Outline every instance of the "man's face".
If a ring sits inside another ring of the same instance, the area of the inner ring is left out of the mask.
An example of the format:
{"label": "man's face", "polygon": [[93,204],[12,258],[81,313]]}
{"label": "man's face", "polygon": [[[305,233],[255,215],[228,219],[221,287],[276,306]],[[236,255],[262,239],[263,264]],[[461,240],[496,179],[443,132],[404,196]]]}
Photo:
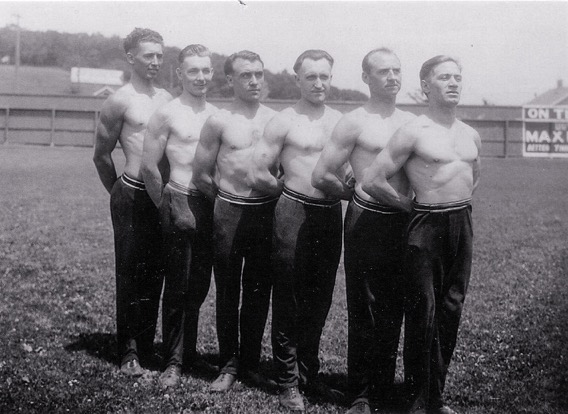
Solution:
{"label": "man's face", "polygon": [[233,73],[227,76],[228,83],[233,88],[235,96],[246,102],[252,102],[259,101],[261,94],[262,87],[264,83],[264,71],[263,64],[257,60],[253,61],[237,58],[233,63]]}
{"label": "man's face", "polygon": [[188,92],[195,97],[201,97],[206,94],[209,83],[212,79],[213,73],[210,56],[188,56],[183,61],[179,68],[176,70],[178,78],[182,84],[183,90]]}
{"label": "man's face", "polygon": [[163,62],[163,52],[161,44],[153,42],[141,42],[138,46],[127,53],[127,60],[132,66],[138,76],[144,79],[154,79],[157,75],[160,68]]}
{"label": "man's face", "polygon": [[369,59],[369,73],[363,72],[362,78],[365,83],[368,84],[371,95],[395,97],[400,90],[401,84],[401,65],[399,59],[391,53],[378,52],[371,55]]}
{"label": "man's face", "polygon": [[461,71],[458,65],[452,61],[441,63],[433,68],[428,78],[422,81],[422,86],[423,90],[427,95],[429,101],[438,103],[444,106],[455,106],[459,103],[462,84],[462,80]]}
{"label": "man's face", "polygon": [[300,89],[302,98],[316,105],[323,104],[330,91],[332,75],[331,72],[332,68],[330,62],[326,59],[313,60],[308,58],[304,59],[296,77],[296,83]]}

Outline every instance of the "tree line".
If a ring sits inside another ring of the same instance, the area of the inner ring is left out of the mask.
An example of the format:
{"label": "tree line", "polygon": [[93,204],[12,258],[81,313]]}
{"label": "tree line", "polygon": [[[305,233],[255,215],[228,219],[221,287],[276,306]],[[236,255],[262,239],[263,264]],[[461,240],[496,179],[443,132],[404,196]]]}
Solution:
{"label": "tree line", "polygon": [[[129,67],[124,58],[123,39],[117,36],[107,37],[97,33],[91,35],[83,33],[76,34],[62,33],[55,31],[33,31],[21,29],[20,44],[20,61],[22,65],[46,67],[59,67],[68,70],[72,67],[85,67],[123,70],[127,81],[129,74]],[[300,92],[295,83],[294,75],[284,70],[276,74],[266,69],[265,74],[267,88],[266,99],[296,99],[300,98]],[[181,93],[181,86],[174,71],[178,65],[177,61],[180,49],[176,47],[164,46],[164,62],[156,81],[158,85],[167,89],[175,95]],[[211,87],[208,92],[209,97],[229,97],[233,94],[226,82],[223,69],[223,65],[227,56],[220,54],[212,53],[212,59],[214,74]],[[14,26],[7,26],[0,29],[0,57],[9,56],[12,63],[15,59],[15,46],[16,32]],[[367,100],[367,95],[356,90],[346,89],[340,89],[332,86],[329,100],[362,101]]]}

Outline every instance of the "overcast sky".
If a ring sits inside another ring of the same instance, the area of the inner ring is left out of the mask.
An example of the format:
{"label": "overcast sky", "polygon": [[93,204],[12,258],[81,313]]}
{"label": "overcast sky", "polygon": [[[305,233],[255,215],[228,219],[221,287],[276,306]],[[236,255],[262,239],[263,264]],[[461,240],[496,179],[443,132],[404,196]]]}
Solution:
{"label": "overcast sky", "polygon": [[335,59],[333,85],[368,92],[361,79],[361,60],[368,51],[379,46],[392,47],[402,60],[403,86],[398,102],[412,102],[406,95],[419,87],[418,73],[422,62],[437,54],[450,54],[460,58],[463,66],[464,88],[461,103],[481,104],[483,99],[497,105],[520,105],[555,86],[560,78],[568,87],[568,2],[539,1],[535,2],[430,2],[287,1],[283,2],[250,0],[220,2],[115,2],[100,1],[94,2],[8,2],[0,1],[0,28],[16,22],[15,13],[20,14],[20,24],[24,29],[40,31],[52,30],[71,33],[96,33],[125,37],[135,26],[152,28],[163,35],[166,45],[181,47],[191,43],[202,43],[215,52],[228,55],[238,50],[249,49],[260,54],[267,69],[276,72],[286,69],[290,72],[297,56],[304,50],[315,48],[327,50]]}

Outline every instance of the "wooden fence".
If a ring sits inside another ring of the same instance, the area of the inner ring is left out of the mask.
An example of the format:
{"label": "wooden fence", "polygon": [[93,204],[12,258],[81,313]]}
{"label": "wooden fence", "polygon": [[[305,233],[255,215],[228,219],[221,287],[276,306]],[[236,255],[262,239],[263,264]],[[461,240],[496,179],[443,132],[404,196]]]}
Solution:
{"label": "wooden fence", "polygon": [[[3,132],[1,143],[29,144],[59,146],[76,146],[93,147],[95,140],[95,132],[103,99],[93,97],[51,96],[0,95],[0,127]],[[522,157],[522,132],[521,107],[462,106],[458,106],[458,117],[478,131],[482,139],[482,157]],[[362,104],[351,102],[331,102],[328,104],[344,113]],[[293,104],[289,101],[268,101],[264,103],[277,111]],[[420,114],[427,108],[423,105],[399,105],[401,109]],[[226,99],[212,99],[211,102],[218,107],[226,107],[231,101]]]}

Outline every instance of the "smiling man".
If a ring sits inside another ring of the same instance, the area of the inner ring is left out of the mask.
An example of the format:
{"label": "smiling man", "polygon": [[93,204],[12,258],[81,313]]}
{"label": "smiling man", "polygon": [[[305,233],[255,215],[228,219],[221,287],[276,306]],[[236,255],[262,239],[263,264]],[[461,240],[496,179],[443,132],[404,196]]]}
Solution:
{"label": "smiling man", "polygon": [[[343,176],[338,174],[346,162],[350,162],[356,182],[361,182],[367,169],[397,129],[416,116],[396,108],[396,98],[401,86],[401,64],[395,53],[387,48],[378,48],[369,52],[364,58],[362,64],[362,79],[369,86],[370,98],[365,105],[343,116],[335,128],[330,141],[326,145],[312,176],[312,182],[316,188],[345,199],[350,198],[344,222],[345,240],[344,262],[345,266],[349,332],[348,337],[348,381],[349,395],[352,405],[347,414],[366,414],[371,412],[369,402],[372,392],[383,404],[392,398],[398,345],[403,315],[403,290],[400,281],[403,274],[406,229],[409,215],[403,210],[382,204],[363,191],[360,184],[354,186],[346,184]],[[390,179],[390,183],[401,193],[410,195],[410,185],[402,169]]]}
{"label": "smiling man", "polygon": [[[165,89],[156,88],[153,83],[163,61],[163,39],[158,33],[149,29],[136,28],[124,41],[127,62],[131,67],[131,81],[119,89],[106,100],[102,108],[96,135],[94,162],[101,181],[111,196],[111,214],[115,239],[117,341],[121,372],[131,376],[140,376],[144,372],[139,363],[139,357],[148,358],[153,354],[153,346],[162,282],[162,256],[158,212],[147,192],[142,177],[141,168],[144,136],[149,118],[155,110],[173,99]],[[118,180],[116,169],[111,155],[116,146],[119,141],[126,159],[122,176]]]}
{"label": "smiling man", "polygon": [[[405,340],[404,351],[405,381],[408,387],[411,413],[450,414],[455,412],[444,404],[442,396],[447,372],[456,343],[459,324],[471,271],[473,231],[471,213],[471,199],[479,181],[481,140],[477,132],[456,118],[456,107],[459,102],[462,84],[461,65],[452,57],[440,55],[425,62],[420,71],[421,88],[428,99],[428,111],[400,128],[366,173],[362,185],[363,190],[381,202],[397,207],[402,207],[411,212],[407,245],[407,263],[405,313]],[[414,202],[406,194],[397,190],[388,180],[403,168],[416,195]]]}
{"label": "smiling man", "polygon": [[[197,187],[215,201],[213,238],[214,242],[214,268],[216,288],[216,310],[219,350],[220,374],[210,387],[212,392],[224,392],[232,387],[238,375],[244,380],[258,386],[269,386],[270,382],[258,373],[262,339],[268,313],[272,283],[270,272],[272,222],[276,197],[251,188],[246,180],[254,146],[261,136],[266,124],[276,112],[259,103],[264,82],[264,65],[258,54],[245,50],[232,55],[226,60],[224,68],[227,80],[234,92],[234,98],[228,109],[220,110],[209,118],[203,127],[195,159],[194,182]],[[242,284],[242,303],[239,311]]]}
{"label": "smiling man", "polygon": [[[209,116],[216,112],[217,108],[206,102],[206,92],[213,75],[210,51],[203,45],[196,44],[185,47],[179,54],[179,66],[176,71],[183,88],[181,95],[161,108],[151,117],[145,137],[142,170],[148,193],[160,211],[166,271],[162,310],[164,347],[165,351],[165,370],[159,379],[163,388],[172,387],[179,383],[182,366],[189,367],[195,364],[198,322],[200,308],[208,292],[210,285],[213,253],[212,244],[213,203],[192,184],[194,158],[202,127]],[[166,184],[159,167],[164,154],[169,164],[169,180]]]}
{"label": "smiling man", "polygon": [[[280,391],[280,404],[287,409],[303,411],[305,406],[297,387],[334,399],[341,397],[337,391],[327,388],[318,379],[320,338],[331,303],[337,269],[341,252],[342,218],[340,198],[331,196],[311,185],[312,172],[341,114],[325,105],[331,86],[333,59],[327,52],[320,50],[307,50],[299,56],[294,66],[297,84],[301,92],[301,99],[292,107],[284,110],[274,117],[266,127],[262,140],[258,143],[249,174],[249,179],[253,188],[275,195],[282,193],[275,210],[273,245],[273,258],[274,274],[272,336],[273,351]],[[274,175],[279,166],[284,173],[282,179]]]}

